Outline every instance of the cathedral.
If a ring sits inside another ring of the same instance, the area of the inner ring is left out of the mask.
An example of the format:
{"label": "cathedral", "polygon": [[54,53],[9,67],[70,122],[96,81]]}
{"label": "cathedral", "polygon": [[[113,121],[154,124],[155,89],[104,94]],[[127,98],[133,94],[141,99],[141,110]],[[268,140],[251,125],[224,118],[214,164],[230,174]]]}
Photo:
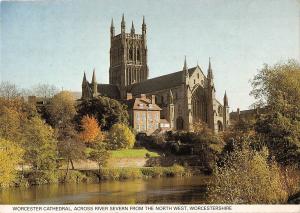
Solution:
{"label": "cathedral", "polygon": [[155,97],[155,102],[161,109],[160,118],[168,121],[171,129],[180,130],[193,131],[193,123],[201,121],[206,123],[215,132],[222,131],[228,127],[229,123],[229,108],[227,94],[224,94],[223,103],[219,102],[215,96],[216,91],[214,83],[214,77],[210,59],[206,76],[199,65],[189,68],[185,57],[183,68],[181,70],[154,78],[148,79],[149,73],[147,62],[147,30],[145,20],[143,17],[142,30],[142,34],[136,34],[133,22],[130,32],[126,32],[125,21],[123,14],[121,24],[121,33],[115,36],[115,27],[112,19],[110,30],[110,56],[109,79],[109,84],[98,84],[96,78],[95,70],[94,70],[91,84],[87,81],[85,73],[84,74],[82,85],[82,99],[89,99],[100,95],[105,96],[122,101],[126,99],[128,93],[134,97],[140,97],[142,93],[148,97]]}

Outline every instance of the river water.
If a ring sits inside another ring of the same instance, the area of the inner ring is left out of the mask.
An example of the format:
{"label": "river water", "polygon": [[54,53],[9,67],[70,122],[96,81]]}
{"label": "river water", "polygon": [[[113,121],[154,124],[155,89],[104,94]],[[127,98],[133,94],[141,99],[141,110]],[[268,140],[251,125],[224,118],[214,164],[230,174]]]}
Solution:
{"label": "river water", "polygon": [[85,183],[75,184],[46,185],[29,187],[30,188],[12,188],[0,191],[0,204],[172,204],[191,204],[193,203],[202,204],[206,202],[206,184],[208,180],[208,177],[200,176],[194,176],[190,177],[157,178],[145,179],[140,179],[121,181],[105,181],[98,184]]}

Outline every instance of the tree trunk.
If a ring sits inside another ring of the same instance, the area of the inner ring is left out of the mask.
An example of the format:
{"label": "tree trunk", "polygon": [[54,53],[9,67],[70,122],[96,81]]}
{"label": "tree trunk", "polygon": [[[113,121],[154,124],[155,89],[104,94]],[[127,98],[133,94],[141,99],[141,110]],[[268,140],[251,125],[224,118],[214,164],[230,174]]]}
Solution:
{"label": "tree trunk", "polygon": [[66,173],[64,178],[64,182],[65,184],[66,180],[69,170],[69,167],[70,159],[68,159],[67,164],[67,168]]}
{"label": "tree trunk", "polygon": [[74,170],[74,167],[72,159],[70,159],[71,165],[72,166],[72,170]]}

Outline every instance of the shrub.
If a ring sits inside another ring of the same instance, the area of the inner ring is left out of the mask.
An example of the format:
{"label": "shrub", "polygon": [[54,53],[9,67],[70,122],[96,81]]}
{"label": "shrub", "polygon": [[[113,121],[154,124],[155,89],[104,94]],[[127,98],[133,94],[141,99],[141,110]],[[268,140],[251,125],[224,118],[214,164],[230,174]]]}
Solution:
{"label": "shrub", "polygon": [[171,177],[178,176],[184,176],[185,174],[185,169],[184,167],[177,164],[174,165],[170,167],[165,167],[163,171],[164,175],[167,176]]}
{"label": "shrub", "polygon": [[119,169],[115,168],[101,168],[99,173],[100,177],[100,179],[107,180],[118,180],[120,176],[120,172]]}
{"label": "shrub", "polygon": [[141,178],[142,176],[142,174],[139,168],[124,168],[120,169],[120,174],[119,179],[126,179],[137,178]]}
{"label": "shrub", "polygon": [[101,168],[100,171],[100,178],[104,180],[116,180],[127,179],[136,178],[140,178],[142,177],[142,173],[140,169],[138,168]]}
{"label": "shrub", "polygon": [[265,147],[261,152],[251,150],[248,148],[243,148],[243,149],[234,151],[229,155],[225,162],[223,167],[217,168],[214,177],[214,181],[210,183],[209,192],[210,202],[215,203],[240,203],[255,204],[262,203],[260,204],[273,203],[285,203],[287,199],[288,194],[284,188],[284,184],[279,166],[274,162],[268,163],[268,151]]}
{"label": "shrub", "polygon": [[85,175],[78,171],[74,170],[70,170],[67,175],[67,178],[65,175],[65,171],[60,170],[58,174],[58,179],[60,183],[75,183],[86,182],[87,180],[87,179],[86,175]]}
{"label": "shrub", "polygon": [[35,171],[29,174],[28,179],[29,184],[32,185],[41,185],[46,184],[57,183],[58,181],[58,177],[59,177],[57,172],[56,171],[48,170],[38,170],[40,171]]}
{"label": "shrub", "polygon": [[163,175],[163,168],[161,167],[143,167],[145,168],[141,168],[141,172],[144,176],[149,177],[159,177]]}

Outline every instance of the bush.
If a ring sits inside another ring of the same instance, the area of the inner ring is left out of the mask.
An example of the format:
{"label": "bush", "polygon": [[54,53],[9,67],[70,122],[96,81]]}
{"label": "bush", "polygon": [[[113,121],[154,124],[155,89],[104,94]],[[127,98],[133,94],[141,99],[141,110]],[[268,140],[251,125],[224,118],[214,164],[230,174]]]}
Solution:
{"label": "bush", "polygon": [[100,179],[105,180],[118,180],[120,176],[120,172],[119,169],[115,168],[101,168],[100,171]]}
{"label": "bush", "polygon": [[210,202],[214,203],[253,204],[285,203],[287,199],[288,195],[283,182],[282,174],[278,165],[274,162],[268,163],[268,151],[265,147],[261,152],[251,150],[248,148],[244,148],[233,152],[227,157],[223,167],[216,169],[214,176],[214,181],[210,183],[209,192]]}
{"label": "bush", "polygon": [[136,178],[140,178],[142,177],[142,173],[139,168],[101,168],[100,171],[100,178],[103,180],[118,180]]}
{"label": "bush", "polygon": [[87,180],[87,179],[86,175],[85,175],[78,171],[74,170],[70,170],[68,173],[67,177],[65,176],[66,172],[61,170],[58,173],[58,179],[59,183],[75,183],[86,182]]}
{"label": "bush", "polygon": [[185,174],[185,169],[184,167],[177,164],[174,165],[170,167],[165,167],[163,171],[163,174],[168,177],[180,176],[184,176]]}
{"label": "bush", "polygon": [[120,169],[120,174],[119,179],[126,179],[137,178],[141,178],[142,176],[142,174],[139,168],[124,168]]}
{"label": "bush", "polygon": [[35,171],[29,174],[28,179],[28,181],[30,185],[41,185],[46,184],[57,183],[58,181],[58,173],[56,171],[48,170],[38,170],[40,171]]}
{"label": "bush", "polygon": [[163,176],[163,168],[161,167],[144,167],[146,168],[141,168],[141,172],[144,176],[149,177],[158,177]]}

